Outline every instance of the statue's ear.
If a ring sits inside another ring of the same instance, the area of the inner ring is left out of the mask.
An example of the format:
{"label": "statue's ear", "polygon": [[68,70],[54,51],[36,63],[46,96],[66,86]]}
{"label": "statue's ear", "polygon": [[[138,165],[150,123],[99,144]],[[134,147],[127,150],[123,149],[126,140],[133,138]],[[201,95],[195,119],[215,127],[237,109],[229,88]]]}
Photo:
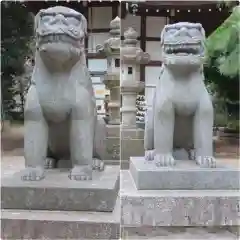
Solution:
{"label": "statue's ear", "polygon": [[205,36],[205,31],[203,27],[201,27],[201,33],[203,36],[205,40],[206,34]]}
{"label": "statue's ear", "polygon": [[34,34],[36,34],[36,31],[39,26],[40,22],[40,17],[42,10],[40,10],[35,17],[34,22]]}
{"label": "statue's ear", "polygon": [[162,46],[163,42],[164,36],[166,30],[166,26],[164,26],[164,28],[162,30],[160,38],[161,44]]}
{"label": "statue's ear", "polygon": [[82,15],[81,19],[82,23],[81,26],[82,30],[84,33],[84,37],[88,36],[87,35],[87,22],[86,18]]}

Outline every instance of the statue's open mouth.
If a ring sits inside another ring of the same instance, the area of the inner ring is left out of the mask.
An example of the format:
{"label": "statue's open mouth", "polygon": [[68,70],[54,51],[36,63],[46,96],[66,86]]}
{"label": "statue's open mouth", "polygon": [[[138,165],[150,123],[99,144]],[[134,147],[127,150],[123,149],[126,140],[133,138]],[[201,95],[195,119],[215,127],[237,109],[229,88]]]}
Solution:
{"label": "statue's open mouth", "polygon": [[40,44],[53,43],[68,43],[74,45],[76,45],[78,42],[79,41],[75,38],[69,35],[65,34],[50,34],[42,36],[39,38],[39,42]]}
{"label": "statue's open mouth", "polygon": [[166,54],[183,55],[183,56],[188,55],[197,55],[201,54],[202,48],[203,47],[199,44],[164,44],[164,50]]}

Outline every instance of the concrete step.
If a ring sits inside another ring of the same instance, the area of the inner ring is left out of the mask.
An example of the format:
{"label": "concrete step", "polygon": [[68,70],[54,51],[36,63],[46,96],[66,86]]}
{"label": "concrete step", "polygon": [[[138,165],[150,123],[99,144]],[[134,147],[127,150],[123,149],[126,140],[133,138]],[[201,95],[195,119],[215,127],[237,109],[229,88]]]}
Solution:
{"label": "concrete step", "polygon": [[137,190],[129,170],[122,170],[120,178],[121,180],[121,188],[120,192],[121,200],[121,222],[122,226],[185,226],[239,226],[239,192],[236,190]]}
{"label": "concrete step", "polygon": [[149,240],[164,240],[166,239],[171,240],[176,239],[181,240],[185,239],[188,240],[192,239],[197,240],[203,240],[207,239],[216,240],[236,240],[238,236],[234,233],[231,232],[231,229],[222,228],[190,227],[156,227],[158,228],[150,227],[142,227],[138,228],[122,228],[121,235],[122,239],[127,240],[144,240],[142,239]]}
{"label": "concrete step", "polygon": [[76,239],[80,240],[91,239],[119,239],[120,232],[120,220],[119,203],[118,201],[113,212],[86,212],[64,211],[23,210],[10,209],[1,211],[1,235],[2,239],[68,239]]}

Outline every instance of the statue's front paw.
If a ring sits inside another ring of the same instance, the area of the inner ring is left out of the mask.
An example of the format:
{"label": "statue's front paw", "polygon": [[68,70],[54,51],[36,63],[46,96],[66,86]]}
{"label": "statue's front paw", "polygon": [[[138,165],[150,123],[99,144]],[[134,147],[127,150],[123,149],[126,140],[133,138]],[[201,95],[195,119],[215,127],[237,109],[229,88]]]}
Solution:
{"label": "statue's front paw", "polygon": [[94,157],[93,162],[92,169],[95,170],[99,171],[103,171],[105,166],[104,162],[102,160],[95,158]]}
{"label": "statue's front paw", "polygon": [[52,169],[56,168],[57,164],[57,160],[52,158],[46,158],[44,168],[47,169]]}
{"label": "statue's front paw", "polygon": [[174,166],[175,164],[175,160],[171,154],[156,154],[154,157],[154,161],[156,166],[159,167]]}
{"label": "statue's front paw", "polygon": [[75,166],[70,172],[69,177],[71,180],[84,181],[88,180],[92,180],[92,166]]}
{"label": "statue's front paw", "polygon": [[39,181],[45,178],[44,169],[41,167],[32,168],[34,167],[27,167],[29,168],[24,168],[26,169],[21,170],[20,174],[21,178],[21,180],[26,181]]}
{"label": "statue's front paw", "polygon": [[154,160],[155,152],[155,150],[146,150],[145,153],[145,159],[146,161],[150,161]]}
{"label": "statue's front paw", "polygon": [[214,157],[210,156],[200,156],[196,158],[196,161],[199,166],[200,164],[200,167],[212,168],[216,168],[216,159]]}

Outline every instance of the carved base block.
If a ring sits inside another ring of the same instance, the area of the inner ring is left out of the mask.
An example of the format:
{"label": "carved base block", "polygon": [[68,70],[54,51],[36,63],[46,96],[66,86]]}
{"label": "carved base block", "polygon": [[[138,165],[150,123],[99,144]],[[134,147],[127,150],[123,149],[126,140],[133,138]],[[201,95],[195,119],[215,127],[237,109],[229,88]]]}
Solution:
{"label": "carved base block", "polygon": [[207,239],[216,240],[236,240],[238,235],[231,232],[231,230],[218,227],[208,227],[210,228],[202,227],[146,227],[144,226],[139,228],[135,227],[122,227],[121,231],[121,235],[123,239],[130,240],[137,240],[135,239],[141,240],[145,239],[146,240],[171,240],[175,239],[181,240],[185,239],[188,240],[192,239],[199,240]]}
{"label": "carved base block", "polygon": [[18,210],[2,210],[1,219],[1,235],[3,239],[80,239],[104,239],[108,240],[120,238],[120,219],[119,204],[117,204],[113,212],[108,213],[98,212],[84,212],[64,211],[60,211]]}
{"label": "carved base block", "polygon": [[237,226],[239,223],[238,216],[239,194],[237,190],[156,190],[137,190],[129,171],[121,171],[121,226],[126,227],[141,227],[145,226],[160,227],[166,227],[170,226],[177,227],[185,227],[204,226],[208,227],[215,226]]}
{"label": "carved base block", "polygon": [[105,170],[101,172],[94,171],[93,176],[93,180],[89,181],[80,181],[70,180],[68,177],[69,171],[62,169],[47,170],[45,179],[33,182],[21,181],[17,173],[12,176],[8,177],[2,179],[2,184],[1,188],[2,194],[2,199],[1,208],[6,209],[42,210],[76,211],[99,211],[106,212],[113,211],[118,193],[119,185],[119,166],[106,166]]}
{"label": "carved base block", "polygon": [[122,161],[121,164],[121,169],[126,169],[127,165],[129,165],[129,160],[131,156],[143,156],[144,154],[144,130],[140,129],[129,129],[121,128],[121,160],[124,160],[124,166],[122,166]]}
{"label": "carved base block", "polygon": [[176,161],[176,165],[173,167],[156,167],[153,160],[149,162],[145,161],[144,157],[130,157],[130,172],[133,178],[136,185],[137,189],[142,190],[194,190],[207,189],[212,190],[216,189],[223,190],[239,189],[240,186],[239,179],[240,172],[237,168],[233,168],[226,166],[217,165],[217,168],[202,168],[197,165],[195,161],[189,160],[182,160]]}

